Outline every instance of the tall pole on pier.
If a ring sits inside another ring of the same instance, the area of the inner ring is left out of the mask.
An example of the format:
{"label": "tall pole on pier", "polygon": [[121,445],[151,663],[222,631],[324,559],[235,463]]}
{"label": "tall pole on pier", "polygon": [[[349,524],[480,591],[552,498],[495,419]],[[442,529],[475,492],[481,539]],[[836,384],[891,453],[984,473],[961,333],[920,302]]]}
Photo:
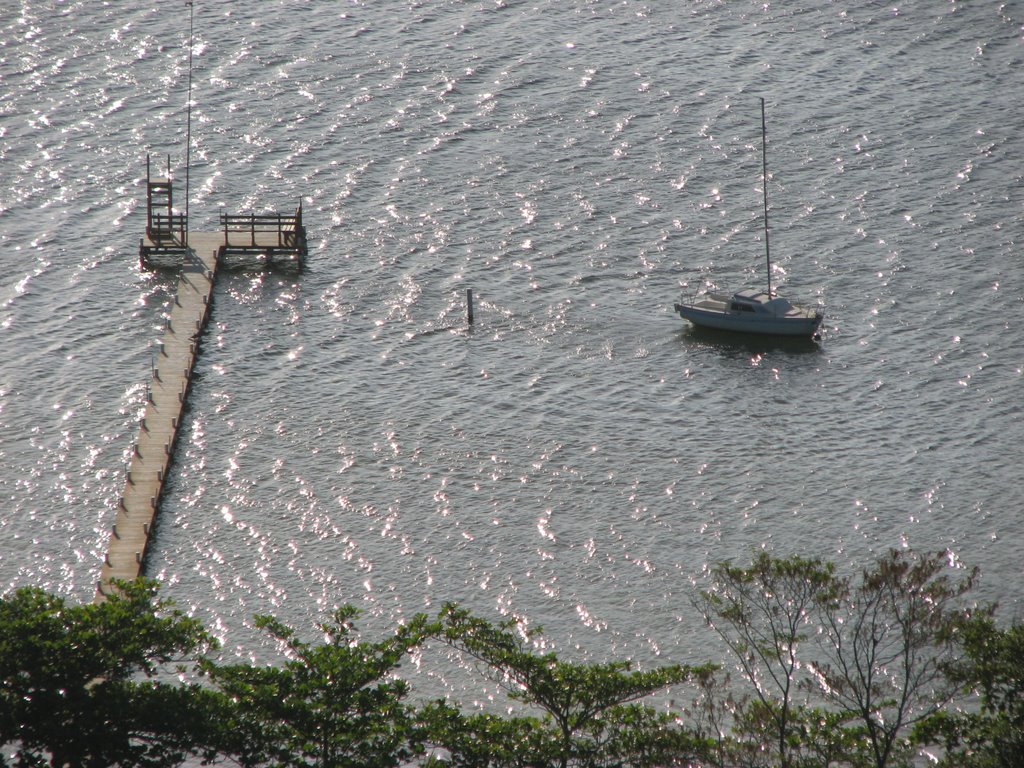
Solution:
{"label": "tall pole on pier", "polygon": [[193,30],[194,7],[192,0],[185,0],[189,10],[190,23],[189,28],[188,84],[187,119],[186,150],[186,178],[185,201],[185,244],[188,245],[189,217],[190,182],[191,127],[192,85]]}

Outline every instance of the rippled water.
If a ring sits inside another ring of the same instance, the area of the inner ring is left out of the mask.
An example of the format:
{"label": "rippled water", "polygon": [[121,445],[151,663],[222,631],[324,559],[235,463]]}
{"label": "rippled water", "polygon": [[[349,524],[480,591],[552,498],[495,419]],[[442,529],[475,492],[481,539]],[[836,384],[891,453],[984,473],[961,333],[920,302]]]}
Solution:
{"label": "rippled water", "polygon": [[[576,2],[305,3],[196,3],[191,215],[200,229],[224,210],[289,210],[302,198],[313,248],[302,276],[236,273],[222,276],[149,568],[241,654],[254,648],[248,617],[263,610],[305,627],[339,602],[355,602],[382,624],[454,599],[487,616],[514,615],[544,627],[553,644],[599,655],[707,659],[689,596],[706,562],[746,557],[754,547],[830,558],[854,569],[887,547],[946,548],[983,569],[983,594],[1021,616],[1022,442],[1024,142],[1019,130],[1024,12],[1014,3],[813,4]],[[144,226],[145,155],[170,156],[182,192],[189,17],[162,4],[31,3],[0,14],[0,591],[31,583],[89,599],[98,576],[159,333],[174,291],[173,276],[141,272],[135,252]],[[828,308],[823,340],[811,345],[732,340],[694,333],[670,308],[679,295],[710,284],[725,289],[762,284],[759,97],[767,98],[774,284]],[[476,293],[476,324],[466,325],[465,289]]]}

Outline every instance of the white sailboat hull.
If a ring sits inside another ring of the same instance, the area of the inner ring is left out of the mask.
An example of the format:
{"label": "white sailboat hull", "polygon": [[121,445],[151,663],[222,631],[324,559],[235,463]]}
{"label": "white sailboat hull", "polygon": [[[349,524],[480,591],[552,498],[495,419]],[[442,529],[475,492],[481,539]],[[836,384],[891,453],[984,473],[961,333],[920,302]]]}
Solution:
{"label": "white sailboat hull", "polygon": [[698,326],[741,333],[783,336],[810,337],[815,335],[823,319],[821,310],[799,307],[779,297],[772,298],[763,293],[744,291],[729,297],[717,294],[707,294],[689,302],[676,304],[675,308],[681,317]]}

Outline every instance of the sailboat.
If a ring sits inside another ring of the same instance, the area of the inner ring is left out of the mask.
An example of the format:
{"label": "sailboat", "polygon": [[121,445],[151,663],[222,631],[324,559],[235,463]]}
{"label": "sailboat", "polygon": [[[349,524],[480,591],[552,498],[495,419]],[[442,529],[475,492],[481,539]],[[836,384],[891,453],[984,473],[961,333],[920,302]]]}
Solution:
{"label": "sailboat", "polygon": [[685,319],[697,326],[746,333],[786,336],[812,337],[816,334],[824,316],[823,308],[801,306],[773,293],[771,285],[771,264],[768,233],[768,214],[765,101],[761,98],[764,226],[768,282],[767,292],[754,289],[741,290],[731,295],[709,292],[675,304],[675,310]]}

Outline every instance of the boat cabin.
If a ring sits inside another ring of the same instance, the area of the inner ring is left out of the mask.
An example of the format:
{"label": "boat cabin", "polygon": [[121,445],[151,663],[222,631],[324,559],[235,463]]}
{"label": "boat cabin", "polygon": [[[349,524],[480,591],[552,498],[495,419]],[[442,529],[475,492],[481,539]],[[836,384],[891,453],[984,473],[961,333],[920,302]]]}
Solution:
{"label": "boat cabin", "polygon": [[748,289],[736,293],[732,296],[729,306],[731,312],[753,313],[760,314],[769,314],[775,316],[802,316],[806,313],[795,307],[786,299],[779,297],[772,297],[764,292]]}
{"label": "boat cabin", "polygon": [[735,293],[732,297],[729,305],[729,309],[734,312],[764,313],[768,305],[772,300],[766,293],[753,290],[746,290]]}

